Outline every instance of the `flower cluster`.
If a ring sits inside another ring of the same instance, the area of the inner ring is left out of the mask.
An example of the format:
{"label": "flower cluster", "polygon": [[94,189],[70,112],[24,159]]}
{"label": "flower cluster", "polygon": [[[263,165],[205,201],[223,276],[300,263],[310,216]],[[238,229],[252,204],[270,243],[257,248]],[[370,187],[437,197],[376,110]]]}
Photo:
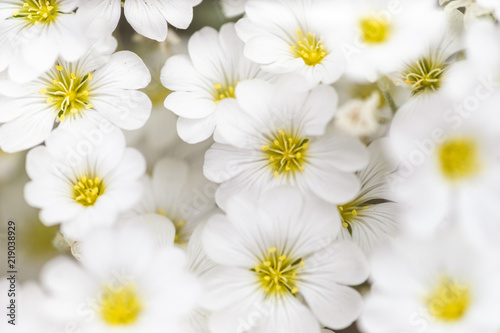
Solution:
{"label": "flower cluster", "polygon": [[[82,333],[141,332],[210,333],[301,333],[352,332],[375,333],[490,333],[500,332],[500,254],[496,239],[500,232],[500,215],[495,208],[500,198],[500,77],[500,4],[496,0],[195,0],[0,0],[0,219],[19,223],[19,279],[12,297],[12,281],[0,280],[0,304],[19,306],[0,322],[1,332]],[[0,276],[15,271],[1,266]],[[190,28],[192,22],[210,26]]]}

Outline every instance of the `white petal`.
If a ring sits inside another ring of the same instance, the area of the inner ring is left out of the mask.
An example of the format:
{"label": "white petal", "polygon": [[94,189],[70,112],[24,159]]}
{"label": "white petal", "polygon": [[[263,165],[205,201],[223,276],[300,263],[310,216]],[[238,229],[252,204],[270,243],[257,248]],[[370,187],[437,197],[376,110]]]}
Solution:
{"label": "white petal", "polygon": [[211,89],[210,82],[205,78],[204,78],[197,72],[188,56],[184,55],[175,55],[169,58],[168,58],[161,72],[161,83],[167,88],[174,91],[198,91],[202,88],[210,87]]}
{"label": "white petal", "polygon": [[256,265],[257,260],[253,252],[259,250],[255,248],[254,237],[258,237],[258,235],[243,235],[241,231],[236,228],[228,218],[222,215],[215,215],[209,220],[204,228],[203,235],[203,245],[206,252],[210,259],[221,265],[226,265],[242,267],[249,269]]}
{"label": "white petal", "polygon": [[112,32],[116,29],[121,15],[121,0],[96,1],[88,0],[86,1],[81,1],[78,11],[78,15],[81,16],[83,21],[92,26],[96,26],[103,27],[102,30]]}
{"label": "white petal", "polygon": [[309,148],[308,154],[310,154],[310,164],[319,164],[324,163],[335,169],[346,172],[353,172],[358,171],[365,167],[368,164],[369,158],[368,152],[365,146],[356,138],[345,135],[335,132],[336,133],[328,134],[311,144]]}
{"label": "white petal", "polygon": [[177,124],[177,130],[179,135],[182,140],[188,143],[193,144],[198,143],[204,141],[210,137],[213,133],[216,125],[214,116],[208,116],[210,117],[199,119],[190,119],[179,117]]}
{"label": "white petal", "polygon": [[173,92],[168,95],[165,101],[165,107],[173,112],[177,115],[189,119],[198,119],[207,117],[213,114],[216,110],[216,106],[214,97],[204,91],[191,92],[177,91],[178,92]]}
{"label": "white petal", "polygon": [[257,144],[260,147],[259,143],[264,141],[262,133],[267,133],[266,127],[273,124],[267,124],[261,119],[257,119],[249,113],[240,107],[236,100],[232,99],[224,99],[218,104],[216,116],[217,118],[217,133],[227,142],[231,143],[231,145],[241,148],[255,148]]}
{"label": "white petal", "polygon": [[215,143],[205,154],[204,174],[208,179],[217,183],[221,183],[227,181],[240,173],[244,170],[248,169],[256,165],[255,159],[249,154],[247,150],[240,149],[229,145]]}
{"label": "white petal", "polygon": [[301,177],[297,177],[297,181],[302,184],[302,188],[308,188],[319,197],[328,202],[336,204],[344,203],[352,199],[359,192],[360,186],[358,178],[353,174],[340,171],[334,169],[325,162],[318,165],[311,164],[306,166],[306,169]]}
{"label": "white petal", "polygon": [[308,277],[304,279],[306,283],[321,283],[325,286],[333,282],[348,285],[359,285],[367,280],[369,273],[368,263],[364,255],[354,243],[347,241],[338,241],[325,246],[307,261],[304,267],[304,273]]}
{"label": "white petal", "polygon": [[265,121],[269,119],[270,108],[270,104],[277,89],[271,84],[265,81],[258,79],[242,81],[235,89],[235,94],[239,105],[248,115],[257,120],[260,119]]}
{"label": "white petal", "polygon": [[225,333],[244,332],[255,332],[248,330],[255,324],[260,324],[264,317],[269,316],[269,307],[266,307],[263,303],[263,296],[255,293],[247,296],[227,307],[223,309],[216,311],[210,315],[209,322],[209,329],[213,332]]}
{"label": "white petal", "polygon": [[168,22],[174,26],[180,29],[187,29],[189,26],[193,18],[193,4],[188,1],[184,0],[161,0],[156,2],[156,7]]}
{"label": "white petal", "polygon": [[113,54],[107,64],[97,70],[94,74],[94,78],[91,84],[100,88],[123,89],[141,89],[146,87],[151,81],[151,76],[148,69],[140,57],[134,53],[129,51],[120,51]]}
{"label": "white petal", "polygon": [[31,112],[5,124],[0,127],[0,148],[6,152],[12,153],[31,148],[44,142],[50,134],[54,125],[54,116],[51,111],[45,110],[41,111],[37,110],[35,112]]}
{"label": "white petal", "polygon": [[219,266],[207,273],[204,278],[206,282],[206,294],[203,298],[202,305],[210,310],[220,310],[241,303],[242,305],[247,304],[259,294],[258,277],[249,269],[245,269]]}
{"label": "white petal", "polygon": [[[281,38],[271,35],[261,36],[251,38],[246,43],[244,53],[246,57],[255,62],[262,64],[280,63],[281,68],[286,68],[283,64],[285,59],[293,59],[290,49],[290,45]],[[290,72],[296,69],[298,66],[289,66],[287,71],[283,70],[283,72]]]}
{"label": "white petal", "polygon": [[165,40],[167,36],[168,28],[167,22],[163,16],[158,10],[155,4],[141,0],[126,0],[124,8],[124,12],[127,20],[136,32],[148,38],[161,42]]}
{"label": "white petal", "polygon": [[[218,32],[214,29],[210,27],[204,27],[204,28],[193,34],[189,40],[188,47],[190,57],[196,70],[203,76],[208,78],[213,81],[223,80],[225,77],[225,70],[228,59],[221,47]],[[219,84],[223,82],[215,82]]]}
{"label": "white petal", "polygon": [[294,333],[305,333],[303,332],[319,333],[321,328],[318,321],[310,310],[296,299],[292,297],[288,297],[275,304],[271,314],[264,318],[262,327],[264,331]]}
{"label": "white petal", "polygon": [[41,112],[49,112],[51,111],[46,103],[41,99],[31,98],[27,96],[23,96],[18,98],[11,98],[0,95],[0,122],[5,123],[17,118],[23,115],[28,113]]}
{"label": "white petal", "polygon": [[362,311],[363,301],[359,293],[352,288],[331,283],[324,283],[324,281],[311,281],[311,283],[301,285],[300,291],[304,296],[309,306],[314,314],[322,324],[334,329],[342,329],[346,328],[350,325],[358,318]]}
{"label": "white petal", "polygon": [[152,108],[152,102],[146,94],[140,91],[130,90],[107,90],[101,89],[97,95],[92,98],[93,110],[97,111],[97,115],[105,118],[118,127],[127,130],[135,130],[141,128],[149,118]]}
{"label": "white petal", "polygon": [[302,119],[304,126],[304,132],[309,135],[316,136],[324,135],[327,124],[330,122],[334,115],[338,104],[338,96],[334,89],[329,86],[321,85],[312,90],[309,94],[302,108]]}

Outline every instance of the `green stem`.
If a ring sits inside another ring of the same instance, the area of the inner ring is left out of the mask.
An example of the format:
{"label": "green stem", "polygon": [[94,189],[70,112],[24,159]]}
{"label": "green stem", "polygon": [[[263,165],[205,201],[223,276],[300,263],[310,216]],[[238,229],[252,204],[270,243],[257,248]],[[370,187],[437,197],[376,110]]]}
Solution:
{"label": "green stem", "polygon": [[390,91],[390,83],[388,78],[387,77],[383,77],[378,81],[378,85],[386,101],[390,107],[393,114],[397,112],[398,108],[394,100]]}

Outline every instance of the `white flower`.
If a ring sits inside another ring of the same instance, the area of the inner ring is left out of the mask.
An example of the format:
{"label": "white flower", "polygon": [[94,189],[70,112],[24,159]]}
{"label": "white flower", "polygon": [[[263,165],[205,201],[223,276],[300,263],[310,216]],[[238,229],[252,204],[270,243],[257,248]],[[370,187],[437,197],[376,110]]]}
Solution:
{"label": "white flower", "polygon": [[181,55],[174,56],[168,59],[162,71],[161,79],[164,86],[173,91],[165,100],[165,107],[171,110],[180,117],[177,124],[178,135],[185,141],[189,143],[197,143],[209,138],[222,118],[217,111],[219,102],[227,98],[235,98],[235,89],[240,82],[256,78],[264,79],[269,76],[262,72],[258,66],[243,56],[243,44],[236,34],[233,23],[229,23],[222,26],[219,34],[215,29],[206,27],[196,33],[190,38],[188,46],[189,56]]}
{"label": "white flower", "polygon": [[403,88],[392,85],[389,80],[384,78],[381,82],[375,82],[351,80],[346,77],[337,82],[334,86],[339,95],[339,108],[331,125],[350,135],[358,136],[362,142],[368,143],[386,134],[397,105],[404,102],[408,99],[408,95]]}
{"label": "white flower", "polygon": [[1,0],[0,5],[0,73],[8,68],[8,73],[12,80],[19,82],[26,82],[37,77],[52,66],[58,57],[66,61],[75,61],[84,54],[87,49],[87,39],[86,32],[88,32],[79,14],[74,13],[80,0]]}
{"label": "white flower", "polygon": [[399,225],[397,218],[398,204],[393,201],[393,197],[388,183],[390,175],[395,171],[396,166],[391,159],[389,148],[391,148],[387,139],[383,138],[372,142],[368,148],[370,155],[370,163],[366,168],[357,173],[361,183],[361,188],[355,199],[338,206],[340,222],[344,228],[341,228],[340,239],[352,240],[361,248],[366,255],[370,255],[376,247],[385,242],[396,235]]}
{"label": "white flower", "polygon": [[[414,234],[428,235],[447,225],[442,221],[446,217],[453,217],[452,223],[458,223],[466,235],[481,242],[497,233],[497,224],[489,222],[492,216],[498,216],[495,202],[500,199],[500,176],[498,172],[498,158],[500,151],[498,146],[500,119],[497,107],[500,96],[490,94],[488,99],[480,100],[471,93],[462,100],[447,100],[439,96],[423,99],[414,112],[407,112],[403,109],[398,111],[391,127],[391,140],[399,166],[398,171],[391,176],[390,184],[396,192],[400,202],[407,206],[407,222],[403,226]],[[490,218],[476,219],[484,214]],[[482,94],[488,91],[483,88]]]}
{"label": "white flower", "polygon": [[[149,214],[128,218],[120,222],[119,229],[122,226],[130,227],[129,226],[142,228],[150,231],[154,239],[153,243],[158,251],[160,251],[165,248],[171,248],[176,244],[175,239],[176,231],[173,223],[164,216],[157,214]],[[187,261],[187,271],[195,277],[200,283],[202,277],[217,265],[206,256],[202,243],[201,236],[205,223],[200,223],[193,232],[186,247]],[[188,333],[209,333],[208,328],[208,311],[200,306],[197,301],[190,311],[179,318],[179,332]],[[79,249],[79,259],[81,257]]]}
{"label": "white flower", "polygon": [[41,279],[44,288],[47,292],[46,300],[41,304],[46,310],[46,316],[61,324],[71,325],[83,332],[101,333],[114,332],[118,330],[130,332],[162,332],[166,331],[177,332],[181,317],[190,311],[199,296],[200,288],[194,277],[188,273],[185,252],[172,246],[158,248],[154,241],[155,236],[149,229],[131,225],[127,225],[117,229],[104,229],[91,234],[81,242],[81,265],[61,256],[48,263],[42,272]]}
{"label": "white flower", "polygon": [[370,136],[377,132],[380,128],[378,113],[379,105],[380,107],[382,97],[380,93],[375,91],[365,100],[355,98],[351,99],[339,107],[339,108],[335,117],[335,125],[346,133],[360,137]]}
{"label": "white flower", "polygon": [[304,201],[299,192],[291,187],[282,187],[268,192],[258,201],[243,196],[235,197],[228,205],[227,216],[217,215],[211,218],[205,227],[203,238],[205,250],[208,257],[220,265],[207,274],[207,294],[203,303],[213,312],[209,320],[210,331],[223,333],[240,332],[262,333],[266,332],[319,333],[322,325],[334,328],[344,328],[350,325],[362,311],[361,296],[347,285],[361,284],[369,276],[366,260],[360,250],[351,242],[331,242],[337,236],[340,225],[331,223],[330,206],[316,200]]}
{"label": "white flower", "polygon": [[498,266],[498,255],[487,246],[476,249],[470,246],[463,237],[448,229],[443,233],[422,241],[402,238],[389,247],[378,253],[372,260],[372,290],[366,301],[365,309],[359,321],[362,332],[371,333],[403,332],[414,333],[422,332],[433,333],[449,333],[496,332],[500,326],[500,321],[497,314],[500,310],[500,289],[497,282],[500,277]]}
{"label": "white flower", "polygon": [[410,90],[413,97],[421,96],[423,94],[430,94],[437,93],[447,82],[447,72],[450,66],[449,59],[456,50],[449,50],[446,46],[442,46],[445,42],[443,40],[438,47],[429,51],[428,51],[418,58],[412,58],[412,60],[407,62],[400,72],[400,76],[401,84],[406,86]]}
{"label": "white flower", "polygon": [[248,1],[249,0],[220,0],[223,11],[226,17],[234,17],[243,14],[245,11],[245,6]]}
{"label": "white flower", "polygon": [[[447,28],[442,31],[437,31],[434,38],[421,53],[409,55],[408,58],[403,59],[403,64],[392,77],[396,86],[403,86],[411,92],[411,100],[417,100],[426,95],[433,94],[441,94],[450,95],[449,86],[452,81],[449,76],[450,71],[453,71],[462,56],[460,52],[464,50],[463,29],[457,27],[451,18],[450,23]],[[458,15],[463,15],[457,10]]]}
{"label": "white flower", "polygon": [[246,8],[246,16],[236,24],[236,29],[240,38],[245,42],[245,56],[257,63],[261,64],[264,70],[273,73],[285,73],[296,72],[305,76],[312,86],[319,83],[329,84],[338,80],[344,71],[345,59],[339,47],[340,37],[340,32],[334,29],[331,23],[331,14],[328,10],[327,1],[289,0],[270,1],[266,0],[254,0],[247,3]]}
{"label": "white flower", "polygon": [[35,148],[28,153],[26,168],[31,181],[25,186],[25,199],[30,205],[41,209],[40,219],[47,226],[61,223],[61,231],[70,238],[78,239],[97,226],[110,225],[114,223],[118,213],[128,209],[139,200],[142,190],[140,178],[145,173],[145,162],[140,153],[133,149],[126,149],[124,135],[117,129],[112,129],[110,133],[82,121],[79,126],[71,131],[58,129],[48,139],[45,146]]}
{"label": "white flower", "polygon": [[[187,29],[193,18],[193,7],[201,3],[202,0],[157,0],[153,1],[135,0],[126,0],[124,3],[124,13],[127,20],[136,32],[148,38],[163,42],[166,39],[168,30],[168,23],[179,29]],[[95,24],[103,25],[107,25],[109,34],[117,28],[121,13],[122,0],[81,0],[79,11],[82,11],[82,15]]]}
{"label": "white flower", "polygon": [[72,128],[75,121],[88,117],[98,123],[107,122],[124,129],[138,129],[145,123],[151,113],[151,102],[146,94],[137,90],[147,86],[151,78],[148,70],[140,58],[132,52],[122,51],[112,54],[117,42],[113,38],[96,42],[86,55],[76,62],[68,62],[61,59],[48,71],[39,78],[27,84],[19,84],[6,80],[0,80],[0,122],[6,123],[0,127],[0,147],[7,152],[14,152],[27,149],[44,142],[56,124],[63,128]]}
{"label": "white flower", "polygon": [[355,0],[342,2],[331,2],[331,9],[333,28],[343,33],[343,43],[340,52],[344,54],[348,63],[346,73],[352,77],[359,79],[367,79],[371,81],[376,81],[378,77],[400,69],[405,60],[420,55],[436,37],[441,35],[446,28],[446,16],[433,0],[422,0],[418,1],[406,0],[399,1],[385,0]]}
{"label": "white flower", "polygon": [[144,192],[140,201],[131,211],[132,214],[141,215],[154,213],[165,216],[172,222],[176,229],[175,238],[175,243],[184,247],[188,242],[191,235],[198,224],[207,220],[210,215],[214,212],[216,208],[214,198],[216,185],[207,181],[203,175],[201,168],[190,167],[188,163],[179,159],[165,158],[158,161],[154,167],[152,177],[143,178]]}
{"label": "white flower", "polygon": [[275,85],[259,80],[243,82],[236,88],[236,100],[225,100],[221,102],[218,111],[224,120],[219,125],[215,144],[206,152],[204,170],[205,176],[211,181],[222,184],[217,191],[216,198],[218,205],[224,209],[227,200],[239,192],[246,192],[257,196],[265,190],[284,184],[295,185],[306,195],[319,198],[334,203],[340,203],[353,198],[359,189],[359,181],[353,173],[365,166],[368,160],[366,149],[358,140],[335,131],[325,134],[326,127],[336,111],[337,95],[332,87],[321,85],[311,90],[307,89],[307,83],[301,76],[289,76]]}

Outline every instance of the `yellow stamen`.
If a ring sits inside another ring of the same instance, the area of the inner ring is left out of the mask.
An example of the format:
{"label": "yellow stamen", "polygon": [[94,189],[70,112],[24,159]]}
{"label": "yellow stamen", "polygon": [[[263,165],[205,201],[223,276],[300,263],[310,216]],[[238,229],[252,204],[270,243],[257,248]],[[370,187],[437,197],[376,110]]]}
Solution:
{"label": "yellow stamen", "polygon": [[315,66],[321,63],[326,56],[327,52],[324,47],[322,38],[317,38],[312,32],[308,32],[304,37],[303,31],[297,29],[296,45],[292,45],[290,49],[296,58],[302,58],[307,66]]}

